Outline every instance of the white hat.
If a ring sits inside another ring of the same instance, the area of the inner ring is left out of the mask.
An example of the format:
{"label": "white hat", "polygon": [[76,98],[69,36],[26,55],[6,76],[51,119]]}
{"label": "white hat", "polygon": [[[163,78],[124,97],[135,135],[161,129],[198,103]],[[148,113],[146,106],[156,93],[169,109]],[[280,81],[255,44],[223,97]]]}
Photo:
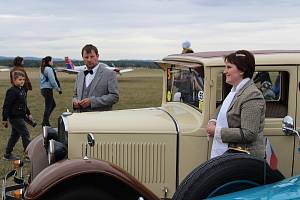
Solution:
{"label": "white hat", "polygon": [[191,44],[189,41],[186,41],[182,43],[182,48],[190,48]]}

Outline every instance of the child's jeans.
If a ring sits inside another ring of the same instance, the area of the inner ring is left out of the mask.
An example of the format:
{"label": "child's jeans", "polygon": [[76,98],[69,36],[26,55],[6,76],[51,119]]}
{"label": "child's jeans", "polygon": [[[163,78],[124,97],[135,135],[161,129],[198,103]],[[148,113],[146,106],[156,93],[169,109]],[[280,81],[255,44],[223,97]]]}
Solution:
{"label": "child's jeans", "polygon": [[6,149],[6,154],[11,154],[15,145],[20,137],[21,135],[24,152],[30,142],[30,138],[29,133],[24,120],[23,118],[16,118],[14,119],[9,119],[9,121],[11,125],[11,135],[8,141]]}

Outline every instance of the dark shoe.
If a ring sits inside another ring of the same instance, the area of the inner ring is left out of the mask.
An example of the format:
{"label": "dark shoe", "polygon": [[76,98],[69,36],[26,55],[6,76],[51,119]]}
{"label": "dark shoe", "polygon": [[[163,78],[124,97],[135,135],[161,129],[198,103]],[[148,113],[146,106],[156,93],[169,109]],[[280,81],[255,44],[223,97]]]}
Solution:
{"label": "dark shoe", "polygon": [[11,154],[4,154],[3,159],[6,160],[16,160],[19,158],[17,158]]}

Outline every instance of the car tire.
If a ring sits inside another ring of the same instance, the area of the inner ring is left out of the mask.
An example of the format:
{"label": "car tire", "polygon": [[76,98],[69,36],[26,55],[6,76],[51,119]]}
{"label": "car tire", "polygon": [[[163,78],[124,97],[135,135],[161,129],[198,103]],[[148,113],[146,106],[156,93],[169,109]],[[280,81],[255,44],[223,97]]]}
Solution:
{"label": "car tire", "polygon": [[172,199],[175,200],[189,200],[202,199],[217,196],[250,188],[279,181],[285,178],[278,170],[272,170],[265,161],[265,160],[257,158],[247,154],[237,153],[225,153],[224,155],[211,159],[202,164],[193,170],[182,182],[177,189]]}

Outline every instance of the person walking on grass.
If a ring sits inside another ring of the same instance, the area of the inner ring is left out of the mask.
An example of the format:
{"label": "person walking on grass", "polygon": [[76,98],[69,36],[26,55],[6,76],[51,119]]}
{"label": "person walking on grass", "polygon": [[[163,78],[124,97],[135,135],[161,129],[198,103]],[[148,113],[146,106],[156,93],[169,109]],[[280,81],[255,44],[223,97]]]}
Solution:
{"label": "person walking on grass", "polygon": [[18,56],[16,57],[15,58],[13,62],[14,67],[11,69],[10,74],[10,80],[12,85],[14,81],[13,79],[13,75],[15,71],[20,71],[24,73],[25,75],[25,82],[23,87],[26,92],[29,90],[32,90],[32,85],[30,80],[24,67],[24,61],[23,57]]}
{"label": "person walking on grass", "polygon": [[3,106],[2,119],[2,123],[5,128],[8,128],[8,124],[12,125],[11,126],[11,134],[6,147],[5,153],[3,158],[6,160],[13,160],[17,158],[11,154],[15,145],[20,137],[22,138],[22,142],[24,150],[25,151],[27,147],[30,142],[30,138],[28,130],[25,123],[25,117],[26,117],[32,120],[32,115],[31,117],[30,111],[27,106],[26,95],[26,91],[24,87],[25,79],[25,74],[21,71],[15,71],[12,75],[13,82],[12,87],[7,90]]}
{"label": "person walking on grass", "polygon": [[43,117],[42,126],[51,126],[49,120],[50,116],[56,105],[53,95],[53,89],[57,90],[59,94],[63,94],[60,87],[60,83],[57,78],[56,73],[53,67],[53,61],[51,56],[46,56],[46,57],[42,59],[42,62],[40,68],[41,72],[40,73],[40,83],[41,93],[44,98],[45,102],[45,108]]}

